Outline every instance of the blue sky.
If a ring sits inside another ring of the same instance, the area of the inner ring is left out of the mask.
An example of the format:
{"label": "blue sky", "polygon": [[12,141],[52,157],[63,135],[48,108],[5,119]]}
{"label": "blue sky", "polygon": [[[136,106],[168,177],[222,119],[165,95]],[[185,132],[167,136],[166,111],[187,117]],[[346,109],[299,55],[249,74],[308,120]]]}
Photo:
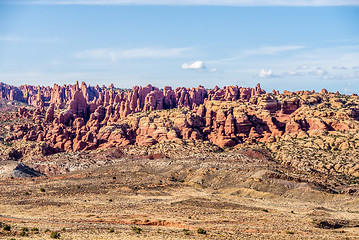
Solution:
{"label": "blue sky", "polygon": [[117,87],[128,88],[135,85],[176,86],[196,87],[201,84],[208,88],[227,85],[252,86],[259,82],[265,90],[318,90],[322,88],[343,93],[359,93],[359,0],[295,0],[291,1],[241,0],[179,0],[175,1],[153,0],[47,0],[29,1],[15,0],[10,1],[2,0],[0,4],[0,81],[14,85],[28,84],[41,85],[65,84],[83,81],[91,85],[108,85],[112,83]]}

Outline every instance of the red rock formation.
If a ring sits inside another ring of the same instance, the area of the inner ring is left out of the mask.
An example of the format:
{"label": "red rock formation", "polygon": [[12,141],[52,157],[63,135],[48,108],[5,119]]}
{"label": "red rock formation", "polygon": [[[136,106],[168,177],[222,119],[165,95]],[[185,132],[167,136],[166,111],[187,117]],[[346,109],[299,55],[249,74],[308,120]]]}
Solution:
{"label": "red rock formation", "polygon": [[78,117],[86,118],[88,113],[87,106],[87,102],[82,92],[77,90],[74,94],[72,99],[69,103],[69,107],[68,109],[71,113],[72,114],[77,116]]}
{"label": "red rock formation", "polygon": [[55,105],[53,102],[48,109],[47,109],[45,117],[46,120],[51,122],[55,119],[54,118]]}
{"label": "red rock formation", "polygon": [[[309,118],[294,121],[290,116],[300,107],[300,102],[295,93],[285,92],[286,97],[278,98],[278,91],[273,94],[265,94],[258,84],[255,88],[245,88],[233,86],[208,90],[201,86],[192,89],[181,87],[174,90],[170,87],[164,87],[163,91],[151,85],[144,87],[133,87],[131,91],[123,91],[116,89],[112,85],[108,88],[90,87],[83,82],[79,88],[79,84],[59,86],[55,84],[52,88],[25,86],[18,88],[0,84],[0,97],[10,100],[16,98],[36,106],[39,110],[31,110],[24,108],[19,108],[18,116],[32,119],[34,124],[30,126],[14,127],[14,132],[10,139],[21,139],[29,141],[45,141],[57,151],[78,151],[110,146],[121,146],[130,144],[151,145],[171,139],[179,139],[208,140],[221,147],[233,146],[248,139],[265,141],[272,137],[279,137],[286,134],[312,130],[348,129],[339,123],[319,121],[315,118]],[[156,120],[144,117],[125,124],[121,121],[132,113],[174,108],[186,108],[175,114]],[[297,94],[313,94],[304,91]],[[49,105],[45,115],[43,108]],[[251,103],[256,109],[246,106]],[[109,126],[117,126],[114,130]],[[66,105],[67,109],[60,110]],[[312,97],[317,102],[317,99]]]}

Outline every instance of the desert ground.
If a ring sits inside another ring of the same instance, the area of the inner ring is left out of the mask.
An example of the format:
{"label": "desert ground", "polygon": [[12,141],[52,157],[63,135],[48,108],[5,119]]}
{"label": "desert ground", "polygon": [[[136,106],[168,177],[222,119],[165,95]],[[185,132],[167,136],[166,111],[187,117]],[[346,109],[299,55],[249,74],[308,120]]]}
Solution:
{"label": "desert ground", "polygon": [[[185,157],[170,158],[159,155],[131,156],[130,151],[142,152],[145,148],[134,148],[121,155],[117,150],[98,150],[88,157],[89,153],[71,154],[66,155],[85,161],[99,155],[111,161],[103,164],[100,158],[96,166],[70,172],[66,174],[28,178],[3,178],[0,183],[0,223],[12,226],[10,231],[1,230],[0,239],[49,239],[52,232],[59,232],[61,239],[359,239],[359,197],[354,195],[333,193],[318,183],[321,177],[287,168],[270,159],[263,150],[248,148],[206,153],[200,156],[190,153]],[[199,228],[205,229],[206,234],[196,233]]]}
{"label": "desert ground", "polygon": [[24,85],[17,88],[0,82],[0,239],[242,239],[359,239],[359,98],[356,94],[350,95],[329,92],[324,89],[319,93],[308,91],[267,93],[258,85],[254,88],[230,87],[207,89],[201,86],[191,89],[166,87],[161,90],[150,85],[131,89],[116,89],[112,86],[92,87],[82,84],[46,87]]}

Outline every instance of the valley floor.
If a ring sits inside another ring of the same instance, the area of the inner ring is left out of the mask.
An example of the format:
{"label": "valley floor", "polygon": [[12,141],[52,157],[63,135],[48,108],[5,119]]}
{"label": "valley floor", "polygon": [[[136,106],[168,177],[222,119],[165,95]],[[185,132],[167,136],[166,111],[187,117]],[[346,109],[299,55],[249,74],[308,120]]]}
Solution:
{"label": "valley floor", "polygon": [[[12,226],[10,231],[0,230],[0,239],[49,239],[52,231],[60,232],[61,239],[250,239],[359,239],[359,197],[341,194],[333,194],[322,189],[312,181],[302,177],[295,178],[299,173],[290,172],[281,165],[268,159],[256,159],[234,151],[214,154],[210,157],[166,158],[154,159],[132,158],[117,158],[109,165],[74,171],[65,174],[43,177],[15,179],[3,178],[0,182],[0,224]],[[205,229],[206,234],[196,233],[199,228]],[[38,227],[39,231],[31,231]]]}

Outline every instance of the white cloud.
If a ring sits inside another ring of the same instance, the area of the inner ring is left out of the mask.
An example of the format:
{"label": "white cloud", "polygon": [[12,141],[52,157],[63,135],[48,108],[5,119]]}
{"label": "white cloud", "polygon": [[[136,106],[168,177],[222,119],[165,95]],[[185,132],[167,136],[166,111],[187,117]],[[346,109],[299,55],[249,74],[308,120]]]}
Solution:
{"label": "white cloud", "polygon": [[17,2],[36,4],[69,5],[180,5],[199,5],[222,6],[343,6],[347,5],[358,6],[359,2],[356,0],[290,0],[292,1],[284,0],[278,0],[274,1],[270,0],[37,0],[27,1],[22,0]]}
{"label": "white cloud", "polygon": [[218,64],[223,63],[230,62],[242,59],[242,56],[234,56],[236,57],[232,57],[220,59],[207,61],[205,62],[213,64]]}
{"label": "white cloud", "polygon": [[0,35],[0,41],[8,41],[13,42],[24,41],[24,39],[10,35]]}
{"label": "white cloud", "polygon": [[55,38],[25,38],[12,35],[0,35],[0,41],[9,42],[38,42],[42,43],[53,42],[59,41],[61,39]]}
{"label": "white cloud", "polygon": [[331,75],[327,74],[321,77],[322,79],[329,80],[351,80],[355,79],[355,80],[359,79],[359,72],[357,71],[355,72],[354,72],[347,74],[341,74]]}
{"label": "white cloud", "polygon": [[359,72],[357,71],[351,73],[344,75],[345,80],[346,79],[359,79]]}
{"label": "white cloud", "polygon": [[286,76],[301,76],[305,74],[304,72],[300,72],[291,70],[286,72],[285,72],[281,75]]}
{"label": "white cloud", "polygon": [[273,73],[273,71],[271,69],[266,71],[265,69],[261,69],[259,73],[258,74],[259,77],[262,78],[269,78],[274,76]]}
{"label": "white cloud", "polygon": [[246,57],[252,56],[271,55],[275,55],[284,52],[297,50],[305,48],[305,46],[291,45],[283,45],[281,46],[269,46],[261,47],[253,49],[246,50],[240,55],[235,56],[227,58],[220,59],[207,61],[207,63],[216,64],[235,61],[242,59]]}
{"label": "white cloud", "polygon": [[328,74],[328,72],[324,69],[320,67],[319,67],[315,70],[310,72],[310,74],[318,76],[322,76]]}
{"label": "white cloud", "polygon": [[190,64],[186,63],[182,64],[182,69],[197,70],[204,69],[205,67],[204,62],[202,61],[196,61]]}
{"label": "white cloud", "polygon": [[218,70],[216,68],[212,68],[208,70],[210,71],[208,72],[214,72]]}
{"label": "white cloud", "polygon": [[310,66],[306,64],[304,65],[298,66],[297,69],[300,70],[307,70],[311,67]]}
{"label": "white cloud", "polygon": [[283,52],[297,50],[305,48],[304,46],[298,46],[284,45],[282,46],[270,46],[262,47],[257,49],[249,50],[244,53],[247,55],[275,55]]}
{"label": "white cloud", "polygon": [[168,58],[180,56],[184,53],[190,49],[188,48],[136,48],[134,49],[121,50],[117,49],[92,49],[76,52],[74,55],[75,58],[101,59],[109,59],[113,61],[117,61],[119,59],[125,59],[148,58]]}
{"label": "white cloud", "polygon": [[338,70],[346,70],[347,68],[345,66],[341,65],[336,65],[332,67],[333,69]]}

